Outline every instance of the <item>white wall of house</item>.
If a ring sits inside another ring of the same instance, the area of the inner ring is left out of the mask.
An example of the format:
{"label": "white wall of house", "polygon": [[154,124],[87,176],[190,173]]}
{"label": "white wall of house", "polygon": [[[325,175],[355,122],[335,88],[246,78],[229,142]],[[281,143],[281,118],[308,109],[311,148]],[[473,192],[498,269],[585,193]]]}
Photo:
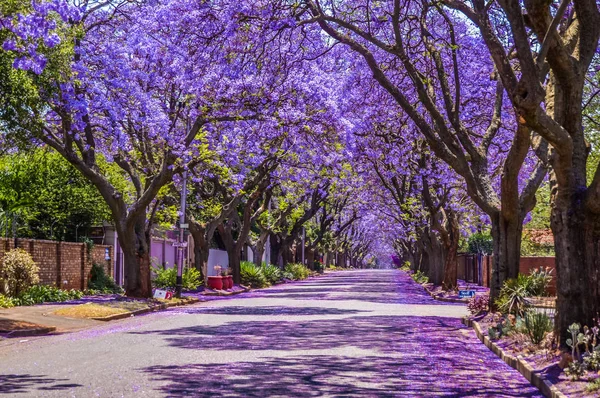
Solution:
{"label": "white wall of house", "polygon": [[209,255],[207,265],[206,276],[218,276],[214,268],[217,265],[221,266],[223,270],[227,269],[229,264],[228,255],[226,251],[215,249],[209,249]]}

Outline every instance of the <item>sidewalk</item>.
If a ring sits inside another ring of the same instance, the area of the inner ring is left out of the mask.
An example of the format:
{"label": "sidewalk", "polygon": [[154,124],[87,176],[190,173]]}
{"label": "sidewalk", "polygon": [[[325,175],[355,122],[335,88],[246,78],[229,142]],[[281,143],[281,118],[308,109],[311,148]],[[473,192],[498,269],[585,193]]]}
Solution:
{"label": "sidewalk", "polygon": [[[61,333],[77,331],[103,323],[100,321],[85,319],[70,318],[54,315],[53,312],[62,308],[66,308],[65,304],[57,304],[55,305],[45,305],[25,306],[15,307],[7,309],[0,309],[0,321],[5,320],[20,322],[25,322],[45,327],[55,328],[55,333]],[[75,306],[75,303],[70,306]]]}

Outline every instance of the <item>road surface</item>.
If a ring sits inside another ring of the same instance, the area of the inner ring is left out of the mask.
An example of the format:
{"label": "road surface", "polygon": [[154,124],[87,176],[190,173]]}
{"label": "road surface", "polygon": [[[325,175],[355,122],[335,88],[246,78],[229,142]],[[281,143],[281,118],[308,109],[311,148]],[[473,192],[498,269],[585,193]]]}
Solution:
{"label": "road surface", "polygon": [[539,391],[482,345],[471,330],[462,326],[460,319],[466,312],[464,306],[441,303],[433,300],[404,273],[394,270],[358,270],[339,272],[301,282],[278,286],[238,296],[128,319],[70,334],[0,342],[0,395],[23,397],[132,397],[234,396],[255,397],[275,396],[288,397],[315,396],[448,397],[541,397]]}

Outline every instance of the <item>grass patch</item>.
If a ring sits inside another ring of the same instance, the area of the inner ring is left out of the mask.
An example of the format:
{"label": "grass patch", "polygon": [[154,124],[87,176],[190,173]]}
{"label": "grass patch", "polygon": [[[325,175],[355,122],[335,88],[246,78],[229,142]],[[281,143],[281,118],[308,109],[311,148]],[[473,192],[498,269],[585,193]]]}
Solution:
{"label": "grass patch", "polygon": [[130,312],[128,309],[121,308],[91,303],[87,303],[71,307],[59,309],[53,313],[57,315],[74,318],[94,318],[110,316]]}
{"label": "grass patch", "polygon": [[180,299],[175,298],[168,300],[159,299],[141,300],[118,300],[101,304],[93,303],[88,303],[60,309],[53,313],[60,316],[78,318],[97,318],[120,314],[128,313],[145,309],[153,308],[163,304],[172,303],[181,304],[189,302],[190,298],[184,298]]}

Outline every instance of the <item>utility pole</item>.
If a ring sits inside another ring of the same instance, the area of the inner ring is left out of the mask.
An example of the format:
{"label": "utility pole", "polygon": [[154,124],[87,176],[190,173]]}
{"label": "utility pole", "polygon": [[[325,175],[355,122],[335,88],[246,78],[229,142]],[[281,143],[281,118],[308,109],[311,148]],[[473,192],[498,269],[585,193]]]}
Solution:
{"label": "utility pole", "polygon": [[182,287],[182,278],[184,259],[184,248],[186,245],[184,241],[185,235],[184,231],[187,226],[185,223],[186,203],[187,189],[187,170],[184,170],[183,176],[180,209],[179,232],[179,238],[177,247],[178,253],[177,275],[176,278],[176,297],[179,298],[181,297]]}
{"label": "utility pole", "polygon": [[[185,169],[183,173],[180,208],[179,231],[179,237],[177,246],[178,254],[178,258],[176,282],[176,290],[175,295],[177,298],[181,298],[182,288],[182,279],[184,259],[184,249],[187,245],[187,242],[184,242],[185,236],[185,229],[189,226],[185,223],[187,188],[187,169]],[[185,125],[188,132],[189,132],[190,128],[189,118]]]}
{"label": "utility pole", "polygon": [[305,231],[305,227],[303,227],[302,244],[302,264],[305,265],[305,235],[306,235]]}

